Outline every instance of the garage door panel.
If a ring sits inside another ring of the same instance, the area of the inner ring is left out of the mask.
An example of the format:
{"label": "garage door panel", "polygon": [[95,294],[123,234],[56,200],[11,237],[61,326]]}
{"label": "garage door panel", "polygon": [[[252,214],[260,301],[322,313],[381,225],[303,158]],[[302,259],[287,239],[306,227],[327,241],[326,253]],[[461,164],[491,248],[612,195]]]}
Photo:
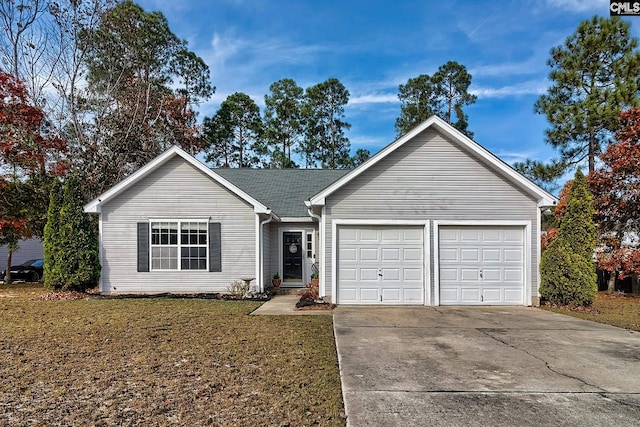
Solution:
{"label": "garage door panel", "polygon": [[378,302],[379,296],[378,294],[379,292],[378,288],[361,288],[360,291],[360,300],[363,302]]}
{"label": "garage door panel", "polygon": [[523,249],[521,248],[508,248],[503,250],[503,258],[505,262],[522,262],[523,258]]}
{"label": "garage door panel", "polygon": [[502,258],[502,252],[499,248],[493,249],[487,248],[483,248],[482,251],[482,260],[484,263],[491,262],[500,262]]}
{"label": "garage door panel", "polygon": [[482,241],[486,243],[489,242],[493,242],[497,243],[501,241],[501,231],[499,230],[484,230],[482,233]]}
{"label": "garage door panel", "polygon": [[460,252],[460,258],[461,262],[478,262],[480,259],[480,249],[461,249]]}
{"label": "garage door panel", "polygon": [[[337,235],[338,242],[337,267],[338,274],[336,286],[338,303],[355,304],[422,304],[424,300],[423,245],[424,227],[366,226],[345,226],[338,228]],[[342,239],[346,235],[348,239]]]}
{"label": "garage door panel", "polygon": [[524,242],[524,234],[520,228],[520,230],[516,229],[511,229],[509,230],[504,230],[504,240],[502,240],[506,243],[515,243],[521,246]]}
{"label": "garage door panel", "polygon": [[384,282],[393,281],[397,281],[401,280],[400,272],[400,268],[384,268],[383,271],[382,281]]}
{"label": "garage door panel", "polygon": [[407,229],[402,230],[403,241],[406,243],[413,243],[421,245],[423,241],[424,229],[420,227],[415,228]]}
{"label": "garage door panel", "polygon": [[423,291],[420,289],[411,288],[409,289],[403,289],[403,300],[408,303],[414,303],[421,304],[423,300]]}
{"label": "garage door panel", "polygon": [[482,302],[487,303],[497,303],[501,302],[502,295],[502,291],[501,288],[489,288],[485,287],[483,290],[482,295]]}
{"label": "garage door panel", "polygon": [[454,268],[441,268],[440,271],[440,279],[441,283],[452,282],[457,282],[458,280],[458,269]]}
{"label": "garage door panel", "polygon": [[377,281],[378,279],[378,271],[377,269],[367,268],[361,268],[359,269],[360,273],[360,279],[363,281]]}
{"label": "garage door panel", "polygon": [[397,243],[403,241],[402,236],[402,230],[396,229],[385,229],[380,231],[380,241],[383,243]]}
{"label": "garage door panel", "polygon": [[341,298],[346,299],[344,300],[354,301],[359,298],[358,297],[358,290],[354,288],[349,287],[345,285],[343,285],[343,286],[340,290],[340,294]]}
{"label": "garage door panel", "polygon": [[440,242],[442,243],[453,242],[457,242],[458,240],[458,234],[456,230],[450,229],[441,229],[439,233]]}
{"label": "garage door panel", "polygon": [[339,273],[340,277],[345,281],[356,281],[357,279],[357,270],[354,268],[340,268]]}
{"label": "garage door panel", "polygon": [[354,248],[344,248],[341,253],[341,260],[346,262],[351,261],[356,261],[357,257],[357,250]]}
{"label": "garage door panel", "polygon": [[359,259],[355,260],[357,261],[378,261],[379,259],[379,252],[377,248],[361,248],[360,250]]}
{"label": "garage door panel", "polygon": [[491,269],[493,268],[484,268],[483,271],[483,282],[500,282],[502,279],[502,273],[501,275],[502,270],[499,268]]}
{"label": "garage door panel", "polygon": [[454,263],[458,262],[458,250],[456,249],[448,249],[442,248],[440,251],[440,260],[441,264],[450,263]]}
{"label": "garage door panel", "polygon": [[522,304],[524,300],[525,267],[524,260],[524,227],[506,226],[442,226],[439,230],[439,274],[440,304]]}
{"label": "garage door panel", "polygon": [[505,282],[522,283],[524,278],[524,273],[523,269],[520,268],[516,269],[511,269],[505,268],[503,271],[503,277]]}
{"label": "garage door panel", "polygon": [[463,288],[460,290],[461,300],[463,303],[476,302],[480,300],[480,289],[478,288]]}
{"label": "garage door panel", "polygon": [[465,230],[461,230],[459,234],[459,240],[457,241],[469,243],[472,242],[476,243],[480,242],[481,231],[471,229],[467,229]]}
{"label": "garage door panel", "polygon": [[478,281],[480,277],[479,270],[476,268],[461,268],[460,271],[460,281],[464,283],[465,282],[472,282],[474,283]]}
{"label": "garage door panel", "polygon": [[381,251],[381,260],[386,261],[400,261],[401,259],[401,249],[399,248],[382,248]]}
{"label": "garage door panel", "polygon": [[416,248],[407,248],[403,249],[402,254],[403,260],[406,261],[421,261],[422,259],[422,255],[423,249],[420,247]]}
{"label": "garage door panel", "polygon": [[397,288],[382,288],[382,293],[383,301],[384,301],[388,303],[399,303],[403,302],[401,297],[402,293],[401,289]]}
{"label": "garage door panel", "polygon": [[512,289],[504,289],[504,300],[507,302],[520,304],[523,300],[523,292],[521,288],[515,289],[516,288]]}
{"label": "garage door panel", "polygon": [[341,242],[344,244],[355,243],[358,239],[358,234],[356,229],[345,229],[341,231],[340,236]]}
{"label": "garage door panel", "polygon": [[378,242],[379,240],[379,235],[376,230],[365,229],[361,229],[360,232],[360,242]]}

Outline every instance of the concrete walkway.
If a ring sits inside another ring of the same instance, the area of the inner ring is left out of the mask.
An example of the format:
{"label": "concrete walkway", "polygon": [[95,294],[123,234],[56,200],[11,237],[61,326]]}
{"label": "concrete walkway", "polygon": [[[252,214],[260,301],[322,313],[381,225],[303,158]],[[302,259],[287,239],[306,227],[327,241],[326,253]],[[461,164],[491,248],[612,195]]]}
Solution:
{"label": "concrete walkway", "polygon": [[367,308],[341,306],[334,310],[334,326],[348,426],[618,426],[640,426],[640,333],[578,319],[533,308],[515,307],[475,307]]}
{"label": "concrete walkway", "polygon": [[298,295],[276,295],[270,300],[251,313],[253,315],[332,315],[332,310],[311,310],[307,309],[299,310],[294,307],[300,298]]}

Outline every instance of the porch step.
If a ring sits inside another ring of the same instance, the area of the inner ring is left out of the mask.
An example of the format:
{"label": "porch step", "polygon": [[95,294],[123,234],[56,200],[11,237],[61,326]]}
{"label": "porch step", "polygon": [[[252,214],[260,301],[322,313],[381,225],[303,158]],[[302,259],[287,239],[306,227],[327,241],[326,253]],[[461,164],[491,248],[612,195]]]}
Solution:
{"label": "porch step", "polygon": [[303,287],[271,287],[270,290],[276,295],[296,295],[307,288]]}

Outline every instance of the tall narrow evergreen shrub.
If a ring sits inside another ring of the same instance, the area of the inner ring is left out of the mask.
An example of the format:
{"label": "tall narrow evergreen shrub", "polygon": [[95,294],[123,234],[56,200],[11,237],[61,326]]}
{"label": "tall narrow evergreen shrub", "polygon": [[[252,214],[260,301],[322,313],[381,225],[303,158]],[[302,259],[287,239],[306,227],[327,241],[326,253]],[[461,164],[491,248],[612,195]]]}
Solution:
{"label": "tall narrow evergreen shrub", "polygon": [[47,218],[47,222],[44,229],[44,282],[46,287],[52,289],[58,289],[62,287],[62,284],[59,259],[60,243],[59,227],[60,229],[60,211],[63,201],[63,188],[61,182],[57,179],[54,180],[50,193],[49,204]]}
{"label": "tall narrow evergreen shrub", "polygon": [[586,306],[592,303],[597,293],[597,280],[594,257],[596,242],[596,227],[593,219],[594,213],[593,198],[587,187],[584,175],[579,169],[575,175],[567,203],[567,210],[558,230],[558,237],[548,247],[542,255],[540,267],[541,278],[540,293],[545,300],[555,304],[577,306]]}
{"label": "tall narrow evergreen shrub", "polygon": [[100,273],[100,267],[98,251],[98,240],[97,235],[88,215],[83,212],[83,197],[77,177],[72,176],[67,179],[65,186],[62,206],[59,219],[60,223],[59,231],[60,241],[59,249],[56,253],[60,267],[62,287],[63,290],[78,290],[83,291],[93,286],[97,283]]}

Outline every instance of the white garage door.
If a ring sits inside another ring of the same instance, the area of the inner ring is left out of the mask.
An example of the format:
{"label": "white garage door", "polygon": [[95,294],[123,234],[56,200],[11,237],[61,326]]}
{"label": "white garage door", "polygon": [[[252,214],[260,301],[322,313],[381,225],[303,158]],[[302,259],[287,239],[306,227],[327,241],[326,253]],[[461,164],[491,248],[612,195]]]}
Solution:
{"label": "white garage door", "polygon": [[361,227],[338,227],[337,280],[337,302],[343,304],[422,304],[424,300],[423,271],[423,227],[393,227],[381,226]]}
{"label": "white garage door", "polygon": [[440,305],[522,305],[524,300],[525,265],[524,260],[524,227],[513,227],[441,226],[439,230],[439,259]]}

